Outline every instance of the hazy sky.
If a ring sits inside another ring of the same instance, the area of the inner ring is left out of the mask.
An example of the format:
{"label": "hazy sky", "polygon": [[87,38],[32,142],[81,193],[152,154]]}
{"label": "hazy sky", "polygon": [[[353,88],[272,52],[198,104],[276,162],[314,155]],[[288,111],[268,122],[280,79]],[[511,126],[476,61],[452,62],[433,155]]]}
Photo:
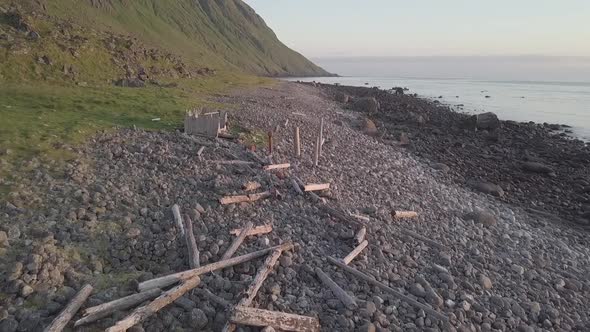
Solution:
{"label": "hazy sky", "polygon": [[340,56],[369,56],[464,55],[520,55],[525,54],[590,56],[590,0],[343,0],[246,0],[265,20],[284,43],[309,57]]}

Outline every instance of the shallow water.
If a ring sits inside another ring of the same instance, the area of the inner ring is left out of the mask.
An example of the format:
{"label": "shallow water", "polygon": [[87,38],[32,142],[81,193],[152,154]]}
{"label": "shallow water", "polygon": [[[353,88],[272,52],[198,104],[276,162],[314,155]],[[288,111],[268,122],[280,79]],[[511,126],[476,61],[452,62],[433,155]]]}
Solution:
{"label": "shallow water", "polygon": [[[338,83],[342,85],[378,87],[384,89],[389,89],[393,87],[406,87],[410,90],[406,93],[416,93],[422,97],[437,99],[457,110],[471,113],[494,112],[502,119],[523,122],[531,121],[564,124],[571,126],[574,135],[586,141],[590,140],[590,83],[577,82],[503,81],[463,79],[447,79],[437,78],[429,79],[419,78],[351,77],[322,77],[320,78],[298,78],[292,80],[313,81],[331,84]],[[459,108],[460,103],[465,106]]]}

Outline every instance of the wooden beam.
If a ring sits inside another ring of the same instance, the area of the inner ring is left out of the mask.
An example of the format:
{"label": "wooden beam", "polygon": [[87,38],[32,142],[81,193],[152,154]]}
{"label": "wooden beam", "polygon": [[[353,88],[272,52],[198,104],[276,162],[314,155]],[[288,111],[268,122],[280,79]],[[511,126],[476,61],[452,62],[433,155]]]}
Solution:
{"label": "wooden beam", "polygon": [[163,308],[176,300],[194,288],[200,283],[200,279],[197,275],[191,278],[186,280],[181,284],[174,288],[162,294],[157,298],[148,304],[138,308],[129,315],[115,324],[104,332],[123,332],[135,325],[145,320]]}
{"label": "wooden beam", "polygon": [[326,184],[308,184],[304,186],[304,191],[306,192],[315,191],[319,191],[326,190],[330,188],[330,184],[328,183],[324,183]]}
{"label": "wooden beam", "polygon": [[289,163],[283,163],[285,164],[281,164],[267,165],[262,168],[267,171],[279,169],[285,169],[290,167],[292,165]]}
{"label": "wooden beam", "polygon": [[368,245],[368,241],[366,240],[362,241],[357,247],[342,260],[345,265],[347,265],[363,251]]}
{"label": "wooden beam", "polygon": [[185,233],[184,224],[180,211],[178,204],[174,204],[172,207],[172,210],[175,221],[177,225],[180,230],[182,235],[186,234]]}
{"label": "wooden beam", "polygon": [[295,144],[294,148],[295,156],[298,158],[302,157],[301,156],[301,152],[300,135],[300,131],[299,127],[296,127],[295,130],[294,144]]}
{"label": "wooden beam", "polygon": [[253,223],[249,222],[242,230],[240,234],[234,240],[222,257],[222,260],[226,260],[232,257],[253,227]]}
{"label": "wooden beam", "polygon": [[186,229],[185,235],[185,239],[187,246],[188,253],[189,267],[194,269],[200,266],[200,253],[197,246],[193,230],[193,223],[191,219],[188,215],[185,215],[184,221],[185,231]]}
{"label": "wooden beam", "polygon": [[233,311],[230,317],[230,321],[235,324],[251,326],[264,327],[270,326],[281,331],[314,332],[320,332],[320,323],[318,318],[278,312],[271,311],[260,309],[249,308],[244,306],[237,306]]}
{"label": "wooden beam", "polygon": [[[266,224],[268,225],[257,226],[253,228],[248,232],[247,236],[254,236],[271,233],[270,232],[274,229],[273,228],[271,224]],[[232,229],[230,232],[231,235],[239,235],[241,232],[243,228],[238,228],[236,229]]]}
{"label": "wooden beam", "polygon": [[93,287],[88,284],[83,287],[69,303],[63,311],[45,328],[44,332],[59,332],[63,330],[69,322],[75,315],[83,304],[92,293]]}
{"label": "wooden beam", "polygon": [[418,213],[414,211],[393,211],[392,213],[392,217],[399,220],[402,219],[411,219],[416,218],[418,217]]}
{"label": "wooden beam", "polygon": [[138,287],[139,291],[144,291],[156,288],[165,288],[178,282],[189,279],[195,276],[199,276],[203,274],[240,264],[263,256],[276,250],[288,250],[293,248],[293,245],[290,241],[281,245],[261,250],[240,256],[202,266],[198,268],[176,273],[142,282]]}
{"label": "wooden beam", "polygon": [[228,196],[227,196],[220,198],[220,204],[224,205],[240,203],[245,202],[253,202],[262,199],[267,198],[271,196],[271,193],[268,191],[267,191],[259,193],[246,195]]}
{"label": "wooden beam", "polygon": [[347,308],[351,310],[357,307],[357,304],[354,298],[349,295],[336,283],[326,274],[319,268],[316,267],[315,271],[317,276],[324,285],[329,288],[332,292],[345,306]]}
{"label": "wooden beam", "polygon": [[153,289],[145,292],[135,294],[128,296],[96,306],[84,310],[84,317],[75,322],[74,326],[77,327],[81,325],[90,323],[109,316],[113,313],[126,310],[160,295],[162,291],[159,289]]}
{"label": "wooden beam", "polygon": [[[264,263],[262,267],[258,272],[254,279],[245,293],[247,296],[242,298],[237,305],[246,307],[251,305],[263,283],[272,271],[278,260],[283,251],[293,249],[293,244],[284,248],[278,248],[273,251],[271,255],[268,256]],[[233,332],[236,328],[235,324],[228,322],[221,331],[226,332]]]}
{"label": "wooden beam", "polygon": [[433,317],[444,322],[448,322],[448,317],[434,310],[428,306],[421,303],[393,289],[378,281],[372,277],[365,274],[353,268],[346,265],[342,262],[332,257],[328,257],[328,260],[333,264],[356,277],[385,291],[393,295],[399,299],[408,303],[415,307],[423,310],[427,313]]}

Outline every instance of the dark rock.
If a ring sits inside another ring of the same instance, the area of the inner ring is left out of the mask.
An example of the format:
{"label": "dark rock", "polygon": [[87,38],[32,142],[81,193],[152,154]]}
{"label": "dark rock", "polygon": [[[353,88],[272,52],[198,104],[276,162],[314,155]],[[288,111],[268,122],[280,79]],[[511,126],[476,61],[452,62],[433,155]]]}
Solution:
{"label": "dark rock", "polygon": [[522,168],[526,171],[537,173],[546,174],[552,173],[554,172],[552,168],[546,165],[536,162],[525,162],[522,164]]}
{"label": "dark rock", "polygon": [[465,215],[464,219],[467,220],[472,220],[477,223],[484,225],[486,227],[491,227],[496,225],[497,223],[497,219],[492,213],[484,211],[475,211],[469,213]]}
{"label": "dark rock", "polygon": [[207,315],[200,309],[196,308],[191,310],[190,319],[191,326],[198,330],[203,329],[208,324],[208,320]]}
{"label": "dark rock", "polygon": [[379,102],[373,97],[368,97],[366,98],[359,98],[354,101],[353,105],[353,109],[358,112],[371,113],[376,113],[379,109]]}
{"label": "dark rock", "polygon": [[18,321],[17,321],[13,318],[6,318],[0,322],[0,332],[13,332],[17,331],[18,325]]}
{"label": "dark rock", "polygon": [[377,127],[376,126],[374,122],[368,118],[364,118],[362,121],[362,129],[365,134],[372,136],[376,136],[378,133]]}
{"label": "dark rock", "polygon": [[349,96],[344,93],[340,92],[336,92],[335,95],[335,99],[337,102],[344,103],[348,103],[349,99]]}

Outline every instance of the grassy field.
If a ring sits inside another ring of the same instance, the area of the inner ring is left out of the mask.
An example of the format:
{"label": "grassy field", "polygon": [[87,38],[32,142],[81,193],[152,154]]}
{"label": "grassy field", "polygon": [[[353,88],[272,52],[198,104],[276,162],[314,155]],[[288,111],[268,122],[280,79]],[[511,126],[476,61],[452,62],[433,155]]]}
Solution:
{"label": "grassy field", "polygon": [[[212,104],[206,99],[213,94],[225,92],[234,88],[270,84],[273,80],[237,74],[192,80],[180,81],[177,88],[148,87],[139,89],[114,87],[106,85],[83,87],[42,83],[3,84],[0,88],[0,170],[0,176],[5,176],[14,171],[20,169],[21,162],[34,157],[49,161],[58,162],[66,160],[70,157],[64,146],[80,143],[97,131],[125,127],[171,130],[181,127],[184,113],[187,109]],[[160,122],[151,120],[160,117]]]}

